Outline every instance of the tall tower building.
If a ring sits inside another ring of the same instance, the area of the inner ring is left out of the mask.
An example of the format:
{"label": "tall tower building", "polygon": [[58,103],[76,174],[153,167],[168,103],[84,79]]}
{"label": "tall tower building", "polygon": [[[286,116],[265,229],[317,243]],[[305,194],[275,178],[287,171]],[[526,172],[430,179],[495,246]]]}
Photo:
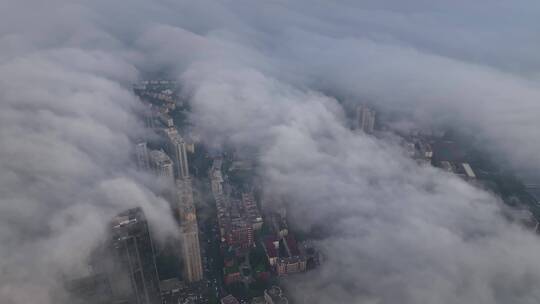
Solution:
{"label": "tall tower building", "polygon": [[368,134],[369,134],[373,133],[375,122],[376,112],[373,110],[364,105],[360,105],[357,109],[356,116],[356,128]]}
{"label": "tall tower building", "polygon": [[214,196],[214,198],[223,194],[223,182],[224,182],[221,169],[222,165],[222,159],[218,158],[213,160],[213,162],[212,166],[209,170],[209,175],[211,182],[211,190]]}
{"label": "tall tower building", "polygon": [[149,156],[146,142],[142,141],[143,142],[138,142],[135,147],[135,151],[137,163],[138,168],[141,170],[148,170],[149,168]]}
{"label": "tall tower building", "polygon": [[196,215],[196,211],[193,200],[193,193],[191,179],[187,178],[188,179],[177,180],[178,205],[178,209],[181,227],[182,251],[182,255],[184,262],[184,266],[185,280],[189,282],[195,282],[200,281],[203,277],[203,271],[198,233],[198,228]]}
{"label": "tall tower building", "polygon": [[156,304],[160,303],[159,281],[155,261],[154,249],[146,219],[143,212],[140,208],[134,208],[118,214],[111,222],[112,242],[113,251],[123,269],[128,274],[131,287],[131,303],[142,304]]}
{"label": "tall tower building", "polygon": [[166,130],[166,134],[168,139],[168,147],[169,153],[173,159],[175,164],[175,171],[178,178],[184,179],[189,178],[189,170],[187,154],[186,147],[187,145],[183,138],[180,136],[175,128],[170,128]]}
{"label": "tall tower building", "polygon": [[149,152],[150,165],[151,169],[153,169],[155,173],[158,177],[162,178],[174,185],[174,170],[173,163],[167,154],[160,150],[153,150]]}

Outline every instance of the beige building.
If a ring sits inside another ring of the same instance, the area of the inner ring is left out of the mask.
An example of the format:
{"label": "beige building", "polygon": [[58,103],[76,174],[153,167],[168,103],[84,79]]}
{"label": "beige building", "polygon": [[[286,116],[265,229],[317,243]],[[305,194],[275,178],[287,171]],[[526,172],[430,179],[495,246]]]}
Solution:
{"label": "beige building", "polygon": [[177,180],[178,205],[178,209],[181,228],[182,256],[184,263],[185,280],[189,282],[195,282],[200,281],[203,277],[203,271],[198,233],[198,227],[196,213],[193,198],[193,193],[191,179],[187,178],[188,179]]}
{"label": "beige building", "polygon": [[136,143],[135,150],[137,165],[137,167],[141,170],[148,170],[150,166],[149,165],[149,156],[148,152],[147,143],[143,141],[141,141]]}
{"label": "beige building", "polygon": [[189,178],[189,170],[187,154],[187,144],[184,139],[180,136],[175,128],[169,128],[165,130],[168,141],[168,151],[172,158],[175,164],[175,169],[177,177],[182,179]]}

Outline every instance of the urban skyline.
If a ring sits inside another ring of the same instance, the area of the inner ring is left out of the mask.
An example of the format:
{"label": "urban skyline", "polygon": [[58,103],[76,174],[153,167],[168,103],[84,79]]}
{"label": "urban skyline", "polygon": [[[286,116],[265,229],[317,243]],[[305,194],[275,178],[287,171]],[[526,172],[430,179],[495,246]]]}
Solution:
{"label": "urban skyline", "polygon": [[539,3],[533,0],[493,1],[366,0],[337,2],[305,0],[279,1],[135,1],[130,2],[7,0],[0,3],[0,270],[0,304],[151,304],[286,303],[519,304],[540,303],[540,266],[537,255],[540,250],[540,143],[536,140],[540,124],[539,48],[537,31]]}

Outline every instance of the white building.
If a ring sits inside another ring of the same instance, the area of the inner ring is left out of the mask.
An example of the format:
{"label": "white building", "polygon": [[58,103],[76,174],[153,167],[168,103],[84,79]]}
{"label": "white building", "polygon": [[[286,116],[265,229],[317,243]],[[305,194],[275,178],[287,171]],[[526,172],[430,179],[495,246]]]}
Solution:
{"label": "white building", "polygon": [[148,170],[149,168],[149,156],[146,142],[138,142],[135,147],[135,151],[137,163],[138,168],[141,170]]}
{"label": "white building", "polygon": [[364,105],[360,105],[357,109],[356,116],[356,128],[368,134],[369,134],[373,133],[375,122],[376,112],[373,110]]}
{"label": "white building", "polygon": [[475,179],[476,177],[476,175],[471,167],[468,163],[462,163],[462,166],[466,175],[467,178],[470,179]]}
{"label": "white building", "polygon": [[187,154],[187,145],[183,138],[180,136],[175,128],[169,128],[165,130],[167,136],[169,153],[173,159],[175,164],[175,171],[178,178],[184,179],[189,178],[189,168]]}
{"label": "white building", "polygon": [[150,162],[150,166],[157,176],[166,180],[169,182],[174,184],[174,174],[173,163],[169,157],[164,151],[160,150],[152,150],[149,154]]}

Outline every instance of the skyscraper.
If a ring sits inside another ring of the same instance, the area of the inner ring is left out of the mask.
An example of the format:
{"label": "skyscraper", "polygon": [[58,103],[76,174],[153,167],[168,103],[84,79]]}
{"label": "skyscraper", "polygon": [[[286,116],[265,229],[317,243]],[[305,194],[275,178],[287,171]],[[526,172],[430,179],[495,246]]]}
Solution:
{"label": "skyscraper", "polygon": [[368,134],[369,134],[373,133],[375,122],[376,112],[373,110],[364,105],[360,105],[357,109],[356,116],[356,128]]}
{"label": "skyscraper", "polygon": [[217,158],[213,160],[213,162],[212,166],[209,170],[209,174],[208,172],[211,182],[211,190],[214,196],[214,198],[223,194],[223,182],[224,182],[221,170],[222,164],[222,159],[218,158]]}
{"label": "skyscraper", "polygon": [[136,143],[135,149],[137,164],[138,168],[142,170],[148,170],[149,168],[149,156],[147,147],[147,143],[143,141]]}
{"label": "skyscraper", "polygon": [[174,184],[174,172],[173,163],[167,154],[160,150],[152,150],[149,154],[150,162],[150,166],[154,171],[157,176],[162,178],[167,181]]}
{"label": "skyscraper", "polygon": [[71,299],[72,303],[89,304],[106,304],[111,303],[113,299],[113,295],[110,281],[106,274],[101,273],[97,274],[93,274],[66,282],[65,287],[66,290]]}
{"label": "skyscraper", "polygon": [[147,223],[144,214],[140,208],[133,208],[119,214],[111,221],[112,243],[113,251],[121,265],[123,271],[127,272],[131,283],[131,293],[132,303],[143,304],[156,304],[160,303],[159,281],[155,262],[154,249]]}
{"label": "skyscraper", "polygon": [[187,154],[186,147],[186,143],[182,137],[180,136],[175,128],[169,128],[165,131],[167,136],[168,142],[168,151],[174,161],[176,170],[176,176],[179,178],[184,179],[189,177],[189,170]]}
{"label": "skyscraper", "polygon": [[178,206],[179,215],[181,227],[182,251],[182,254],[184,262],[185,280],[189,282],[193,282],[200,281],[203,277],[203,271],[201,257],[196,211],[193,200],[193,193],[191,179],[187,178],[185,179],[177,180]]}

